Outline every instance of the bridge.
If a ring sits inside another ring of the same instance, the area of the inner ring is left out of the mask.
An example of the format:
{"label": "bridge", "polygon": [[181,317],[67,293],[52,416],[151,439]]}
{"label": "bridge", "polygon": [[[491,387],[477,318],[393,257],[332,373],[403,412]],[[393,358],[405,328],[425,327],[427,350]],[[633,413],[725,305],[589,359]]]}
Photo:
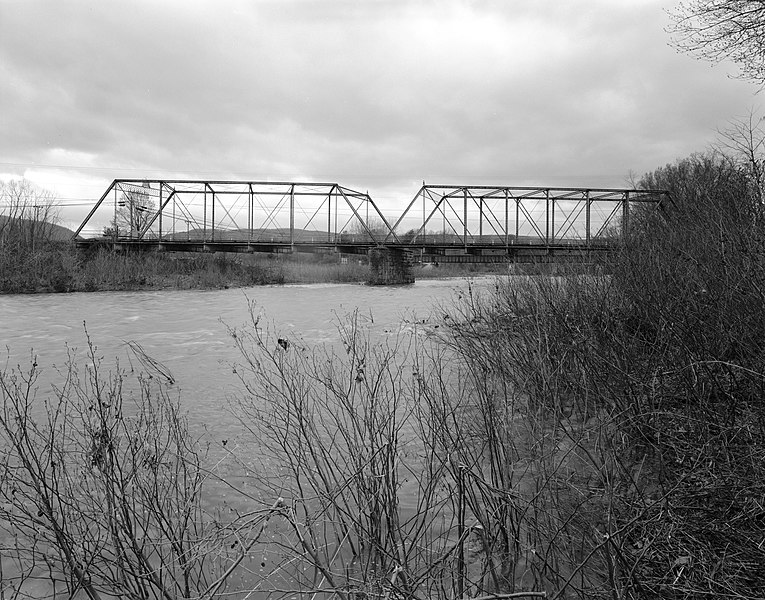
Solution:
{"label": "bridge", "polygon": [[139,179],[116,179],[111,183],[73,235],[80,246],[109,243],[116,248],[153,248],[171,251],[270,252],[338,252],[348,254],[367,254],[372,248],[384,248],[428,262],[478,262],[560,260],[610,251],[628,226],[633,211],[653,210],[669,199],[666,191],[654,190],[466,185],[423,185],[398,218],[388,219],[367,193],[352,190],[337,183]]}

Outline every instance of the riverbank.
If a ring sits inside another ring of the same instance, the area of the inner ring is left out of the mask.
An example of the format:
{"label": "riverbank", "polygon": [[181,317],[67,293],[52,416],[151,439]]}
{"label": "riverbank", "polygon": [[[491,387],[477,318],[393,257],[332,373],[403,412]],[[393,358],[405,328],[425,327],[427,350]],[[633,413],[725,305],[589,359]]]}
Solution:
{"label": "riverbank", "polygon": [[[106,249],[79,251],[67,244],[47,244],[41,249],[17,253],[5,252],[0,255],[0,294],[114,291],[216,289],[297,283],[363,283],[369,278],[369,267],[365,259],[344,261],[337,255],[299,254],[295,255],[200,253],[161,253],[153,252],[129,254],[114,253]],[[508,273],[507,264],[471,264],[414,265],[413,271],[417,280]]]}

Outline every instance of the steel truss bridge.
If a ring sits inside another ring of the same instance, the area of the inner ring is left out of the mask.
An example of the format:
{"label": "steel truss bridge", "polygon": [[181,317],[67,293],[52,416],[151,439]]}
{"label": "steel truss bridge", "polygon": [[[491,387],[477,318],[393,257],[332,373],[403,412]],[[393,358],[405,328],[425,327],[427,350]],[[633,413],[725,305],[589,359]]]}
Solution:
{"label": "steel truss bridge", "polygon": [[574,256],[611,250],[629,224],[631,211],[654,210],[670,198],[666,191],[652,190],[540,187],[423,185],[397,220],[388,219],[368,194],[352,190],[335,183],[118,179],[109,186],[73,235],[79,245],[110,243],[119,248],[156,248],[179,251],[273,252],[319,252],[366,253],[371,247],[384,246],[414,251],[425,260],[484,262],[545,256]]}

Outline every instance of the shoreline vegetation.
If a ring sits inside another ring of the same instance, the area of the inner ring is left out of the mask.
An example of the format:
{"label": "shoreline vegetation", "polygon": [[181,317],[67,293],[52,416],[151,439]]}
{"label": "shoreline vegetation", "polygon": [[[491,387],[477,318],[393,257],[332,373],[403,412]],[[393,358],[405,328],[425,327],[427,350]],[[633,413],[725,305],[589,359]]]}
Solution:
{"label": "shoreline vegetation", "polygon": [[[765,219],[760,165],[710,153],[681,160],[645,176],[639,185],[670,190],[673,202],[660,213],[635,211],[621,248],[603,271],[501,279],[485,294],[469,290],[442,307],[440,321],[379,337],[355,314],[339,322],[337,345],[306,347],[273,329],[251,303],[251,322],[228,331],[242,358],[233,371],[244,389],[230,404],[244,432],[225,449],[226,459],[207,460],[210,445],[190,434],[177,392],[161,385],[162,378],[106,369],[92,346],[82,362],[74,357],[50,396],[35,388],[38,366],[0,371],[0,526],[4,564],[0,579],[6,597],[26,598],[40,581],[71,596],[156,598],[291,597],[307,595],[335,600],[382,599],[436,600],[545,597],[552,600],[733,598],[753,600],[765,597]],[[209,485],[227,485],[226,507],[204,504]],[[247,481],[231,475],[233,466],[247,473]]]}
{"label": "shoreline vegetation", "polygon": [[[114,251],[107,239],[86,249],[77,248],[71,240],[73,232],[59,225],[55,198],[51,193],[36,187],[26,179],[0,184],[0,195],[6,200],[0,207],[0,294],[63,293],[69,292],[219,289],[269,285],[325,283],[369,283],[371,278],[369,256],[335,253],[293,253],[162,252],[157,249]],[[416,263],[411,267],[415,279],[434,279],[499,274],[549,273],[558,271],[556,264],[472,263],[454,263],[447,261]]]}
{"label": "shoreline vegetation", "polygon": [[[369,279],[369,266],[366,256],[348,257],[344,263],[338,254],[307,254],[289,255],[217,253],[182,253],[147,251],[128,254],[116,253],[104,247],[87,251],[77,249],[67,242],[48,242],[40,249],[0,254],[0,294],[159,290],[164,289],[217,289],[263,285],[323,283],[363,283]],[[507,264],[455,264],[442,263],[412,266],[416,279],[457,277],[468,275],[501,274],[509,272]]]}

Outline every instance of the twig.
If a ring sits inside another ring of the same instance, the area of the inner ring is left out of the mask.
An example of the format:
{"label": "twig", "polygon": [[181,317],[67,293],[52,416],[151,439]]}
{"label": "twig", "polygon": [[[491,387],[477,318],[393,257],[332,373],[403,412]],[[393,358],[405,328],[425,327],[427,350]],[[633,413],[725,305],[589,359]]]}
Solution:
{"label": "twig", "polygon": [[242,551],[239,556],[223,574],[200,595],[200,599],[209,598],[213,598],[218,590],[243,560],[250,550],[258,541],[273,514],[284,507],[284,501],[280,496],[274,503],[264,517],[259,531],[249,543]]}
{"label": "twig", "polygon": [[466,597],[461,600],[499,600],[515,598],[533,597],[546,598],[548,594],[544,591],[540,592],[526,591],[524,592],[519,592],[496,594],[474,597]]}
{"label": "twig", "polygon": [[170,384],[174,384],[175,380],[171,372],[165,365],[148,355],[148,354],[139,343],[131,340],[125,342],[145,369],[149,372],[154,372],[165,380]]}

